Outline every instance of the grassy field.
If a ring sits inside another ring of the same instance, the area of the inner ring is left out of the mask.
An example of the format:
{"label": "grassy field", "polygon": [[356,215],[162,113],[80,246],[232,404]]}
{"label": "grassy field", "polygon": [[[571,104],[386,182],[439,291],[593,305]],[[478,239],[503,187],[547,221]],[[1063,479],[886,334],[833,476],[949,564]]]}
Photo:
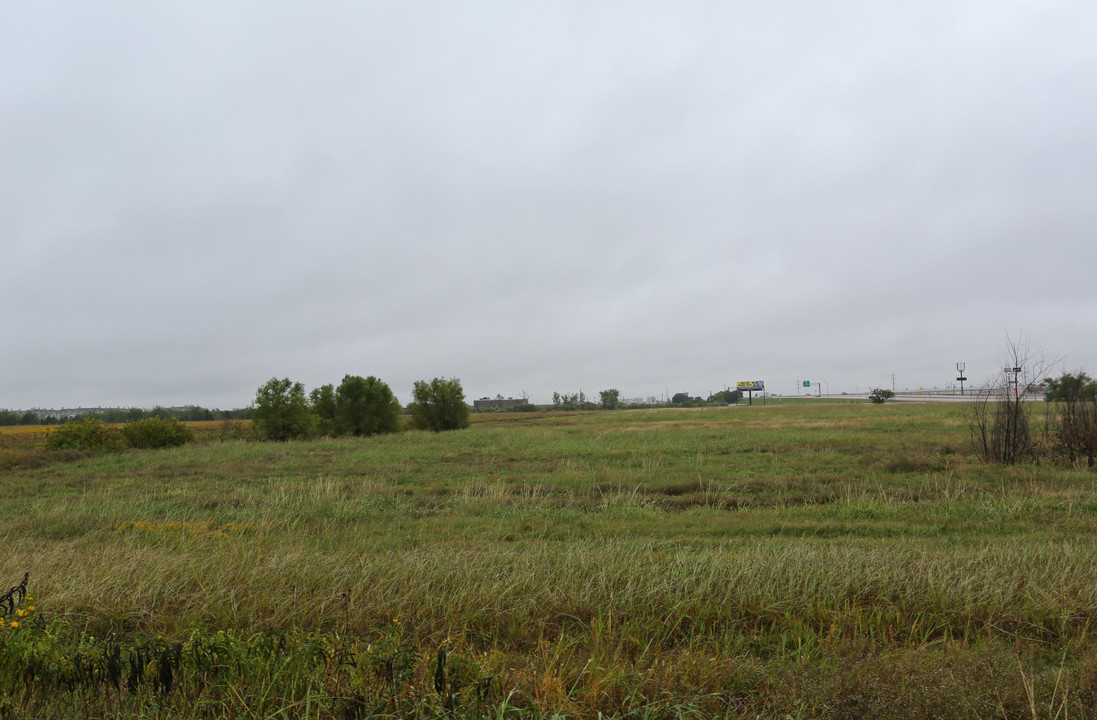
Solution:
{"label": "grassy field", "polygon": [[182,448],[50,461],[4,471],[0,537],[8,551],[0,566],[4,587],[30,574],[20,627],[0,630],[0,677],[13,678],[0,712],[56,716],[273,717],[431,717],[1058,718],[1097,717],[1097,513],[1094,472],[1048,466],[988,467],[971,457],[963,405],[787,404],[729,408],[476,416],[468,431],[275,444],[208,439]]}

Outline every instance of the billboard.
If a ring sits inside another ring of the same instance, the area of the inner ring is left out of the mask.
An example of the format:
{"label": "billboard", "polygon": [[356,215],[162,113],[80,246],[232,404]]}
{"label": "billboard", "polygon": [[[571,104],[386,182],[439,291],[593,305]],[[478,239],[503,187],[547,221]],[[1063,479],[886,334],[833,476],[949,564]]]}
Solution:
{"label": "billboard", "polygon": [[760,391],[764,390],[764,381],[756,380],[752,381],[737,381],[737,390],[742,391]]}

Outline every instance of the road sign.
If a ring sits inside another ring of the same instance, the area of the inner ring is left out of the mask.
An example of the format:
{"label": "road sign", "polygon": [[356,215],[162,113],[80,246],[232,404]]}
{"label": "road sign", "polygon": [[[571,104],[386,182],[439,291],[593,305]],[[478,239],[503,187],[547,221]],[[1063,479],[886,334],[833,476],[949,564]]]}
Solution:
{"label": "road sign", "polygon": [[810,388],[811,384],[811,382],[807,380],[806,380],[802,382],[802,386],[806,388]]}

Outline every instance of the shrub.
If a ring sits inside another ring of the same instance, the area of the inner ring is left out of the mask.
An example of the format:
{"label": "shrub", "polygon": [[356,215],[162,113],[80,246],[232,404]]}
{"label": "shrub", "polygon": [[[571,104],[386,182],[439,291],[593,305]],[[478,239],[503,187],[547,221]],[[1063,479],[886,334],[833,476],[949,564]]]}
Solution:
{"label": "shrub", "polygon": [[195,440],[195,434],[193,430],[174,418],[153,417],[127,424],[122,428],[125,438],[132,447],[139,448],[159,448],[180,446]]}
{"label": "shrub", "polygon": [[248,441],[261,439],[257,428],[252,423],[241,420],[225,419],[220,425],[217,436],[221,440],[246,440]]}
{"label": "shrub", "polygon": [[94,418],[86,418],[78,421],[71,421],[64,423],[48,435],[45,442],[45,447],[50,450],[61,450],[72,449],[95,453],[114,452],[124,450],[127,444],[126,437],[120,429],[106,425]]}

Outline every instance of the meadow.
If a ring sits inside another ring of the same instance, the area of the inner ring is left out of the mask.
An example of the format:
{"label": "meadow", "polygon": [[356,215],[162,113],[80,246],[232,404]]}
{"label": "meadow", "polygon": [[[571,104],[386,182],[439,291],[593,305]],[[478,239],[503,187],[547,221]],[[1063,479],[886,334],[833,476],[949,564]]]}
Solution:
{"label": "meadow", "polygon": [[211,430],[200,443],[167,450],[47,459],[2,470],[0,591],[29,574],[25,597],[13,594],[0,635],[0,716],[366,717],[1097,718],[1097,495],[1093,471],[1049,465],[993,466],[974,459],[963,405],[834,403],[696,409],[481,415],[464,431],[281,443],[222,440]]}

